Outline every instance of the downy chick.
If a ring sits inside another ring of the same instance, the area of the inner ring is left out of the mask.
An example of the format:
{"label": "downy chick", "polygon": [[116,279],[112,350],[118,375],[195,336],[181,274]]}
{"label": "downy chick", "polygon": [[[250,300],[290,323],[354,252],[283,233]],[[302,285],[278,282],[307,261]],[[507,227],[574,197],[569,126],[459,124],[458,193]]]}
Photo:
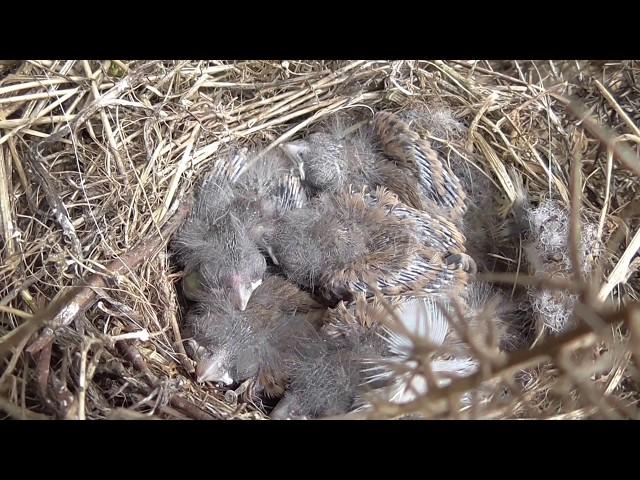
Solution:
{"label": "downy chick", "polygon": [[[421,366],[425,356],[429,357],[430,370],[436,385],[445,387],[452,379],[470,375],[476,371],[478,364],[465,340],[471,335],[479,345],[491,344],[486,338],[493,333],[497,335],[499,344],[504,345],[511,307],[488,285],[475,282],[469,285],[460,299],[464,320],[459,326],[462,336],[450,326],[443,310],[431,299],[395,299],[386,308],[377,298],[368,300],[360,294],[355,303],[348,307],[342,302],[334,309],[330,310],[322,330],[323,342],[316,346],[314,357],[294,357],[290,384],[284,396],[272,413],[271,418],[316,418],[370,410],[379,402],[406,403],[428,392],[429,384]],[[388,311],[389,307],[394,309],[400,324],[395,323]],[[445,301],[441,306],[448,307]]]}
{"label": "downy chick", "polygon": [[278,403],[271,413],[271,418],[280,420],[287,419],[308,419],[340,414],[349,410],[354,400],[355,391],[359,382],[359,366],[353,345],[346,339],[323,336],[312,344],[312,348],[307,356],[298,356],[292,359],[289,369],[290,377],[289,384],[283,398]]}
{"label": "downy chick", "polygon": [[[407,333],[429,339],[435,345],[439,347],[447,333],[447,321],[431,301],[420,299],[402,300],[396,299],[389,305],[397,314],[405,330],[400,333],[388,327],[389,312],[377,298],[367,299],[359,294],[354,304],[348,306],[343,302],[328,312],[327,319],[322,331],[323,337],[313,357],[296,357],[291,372],[291,381],[283,398],[271,414],[271,418],[280,419],[319,418],[339,415],[370,408],[368,397],[373,394],[377,397],[382,396],[388,401],[400,400],[405,390],[407,366],[400,365],[399,357],[406,363],[405,350],[411,346]],[[428,313],[421,311],[420,307],[426,308]],[[398,373],[399,365],[405,368]]]}
{"label": "downy chick", "polygon": [[352,115],[341,114],[334,116],[317,131],[304,138],[281,145],[282,150],[300,164],[305,176],[304,184],[313,193],[331,192],[336,193],[352,186],[357,189],[365,186],[371,188],[382,186],[396,193],[404,203],[416,202],[411,196],[416,194],[417,181],[412,171],[398,167],[398,162],[384,156],[371,122]]}
{"label": "downy chick", "polygon": [[244,311],[237,311],[223,292],[212,290],[207,300],[199,303],[189,312],[185,321],[186,330],[199,347],[196,372],[198,381],[221,382],[228,385],[255,377],[258,390],[269,396],[281,394],[288,375],[287,370],[288,358],[307,345],[315,336],[324,316],[324,308],[312,300],[310,296],[283,278],[271,275],[256,290]]}
{"label": "downy chick", "polygon": [[289,211],[276,226],[271,242],[274,254],[286,275],[300,285],[317,290],[328,301],[335,302],[359,292],[373,293],[368,285],[373,285],[385,295],[442,294],[464,288],[475,266],[465,253],[464,238],[456,226],[438,213],[422,212],[401,203],[396,195],[382,188],[373,191],[326,193],[317,198],[308,207]]}
{"label": "downy chick", "polygon": [[290,382],[284,395],[269,416],[273,419],[312,419],[343,414],[351,411],[357,398],[362,379],[363,359],[380,356],[383,343],[375,331],[352,324],[338,335],[323,331],[320,338],[311,344],[314,348],[305,355],[300,355],[290,358]]}
{"label": "downy chick", "polygon": [[[366,396],[369,392],[391,387],[395,378],[384,359],[391,357],[394,361],[395,350],[390,347],[389,335],[392,331],[387,328],[385,319],[390,315],[378,298],[368,299],[363,295],[358,295],[355,302],[348,307],[343,301],[335,308],[328,311],[327,318],[322,329],[322,341],[315,344],[314,355],[309,357],[295,357],[291,369],[291,381],[284,396],[270,415],[273,419],[320,418],[345,414],[367,406]],[[410,314],[422,300],[409,300],[393,299],[389,307],[394,308],[408,328],[413,331],[415,326],[419,327],[417,334],[431,333],[437,337],[446,334],[446,321],[442,315],[438,318],[444,325],[436,324],[440,332],[425,332],[425,328],[432,327],[424,322],[416,322]],[[394,341],[403,337],[394,333]]]}
{"label": "downy chick", "polygon": [[204,300],[211,289],[221,289],[230,299],[235,309],[244,310],[253,291],[259,286],[266,271],[266,261],[262,252],[269,252],[270,248],[265,242],[265,236],[283,213],[290,209],[302,206],[305,200],[298,176],[290,161],[280,154],[270,153],[258,159],[242,150],[229,160],[219,159],[212,172],[201,187],[193,212],[175,236],[173,246],[185,271],[184,286],[185,295],[192,300]]}
{"label": "downy chick", "polygon": [[[570,254],[569,238],[570,212],[559,200],[545,199],[536,206],[529,203],[525,206],[526,215],[529,225],[524,244],[529,270],[532,275],[547,275],[553,278],[570,278],[574,271]],[[546,330],[553,334],[561,333],[574,326],[573,311],[579,297],[564,290],[544,290],[531,288],[528,294],[536,323],[537,331]],[[598,229],[596,224],[583,216],[579,244],[582,260],[579,270],[588,277],[592,271],[593,260],[601,254],[601,246],[597,233]]]}

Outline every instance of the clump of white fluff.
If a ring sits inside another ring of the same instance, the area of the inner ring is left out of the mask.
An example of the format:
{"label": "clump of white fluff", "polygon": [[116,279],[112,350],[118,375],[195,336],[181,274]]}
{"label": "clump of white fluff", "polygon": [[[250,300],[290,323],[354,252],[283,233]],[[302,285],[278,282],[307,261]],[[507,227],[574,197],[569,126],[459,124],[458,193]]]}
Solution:
{"label": "clump of white fluff", "polygon": [[[530,232],[526,248],[531,270],[534,275],[549,275],[553,277],[569,277],[573,271],[570,255],[569,238],[570,211],[557,201],[545,199],[537,207],[528,209],[528,217]],[[564,291],[531,289],[529,293],[532,307],[538,321],[553,333],[563,332],[573,326],[571,316],[577,297]],[[592,270],[593,260],[599,253],[599,244],[596,225],[582,219],[580,247],[582,262],[580,269],[587,276]]]}

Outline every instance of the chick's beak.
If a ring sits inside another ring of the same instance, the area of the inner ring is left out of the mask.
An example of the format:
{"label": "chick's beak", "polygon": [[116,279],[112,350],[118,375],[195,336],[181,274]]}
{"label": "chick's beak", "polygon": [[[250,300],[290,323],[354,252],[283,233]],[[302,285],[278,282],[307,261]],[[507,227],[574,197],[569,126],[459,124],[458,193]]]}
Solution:
{"label": "chick's beak", "polygon": [[227,370],[223,368],[219,361],[215,358],[203,358],[197,363],[196,370],[196,377],[198,382],[201,383],[207,381],[216,382],[220,382],[226,385],[230,385],[234,382]]}
{"label": "chick's beak", "polygon": [[250,283],[242,283],[236,286],[232,291],[231,297],[234,307],[241,311],[245,310],[253,292],[257,288],[261,285],[262,281],[261,279],[257,281]]}
{"label": "chick's beak", "polygon": [[280,147],[288,157],[294,161],[298,164],[299,172],[301,180],[305,180],[304,164],[302,160],[302,153],[308,150],[308,147],[303,145],[292,143],[286,143],[280,145]]}
{"label": "chick's beak", "polygon": [[305,146],[291,142],[292,143],[285,143],[280,145],[280,147],[287,155],[293,159],[298,160],[301,153],[302,153],[308,149]]}

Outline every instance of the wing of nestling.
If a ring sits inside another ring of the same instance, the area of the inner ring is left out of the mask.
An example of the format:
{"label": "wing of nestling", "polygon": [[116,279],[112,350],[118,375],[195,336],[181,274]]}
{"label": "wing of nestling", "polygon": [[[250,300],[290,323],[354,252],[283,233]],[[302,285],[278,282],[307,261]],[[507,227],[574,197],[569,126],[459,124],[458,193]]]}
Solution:
{"label": "wing of nestling", "polygon": [[[375,119],[375,127],[384,152],[401,166],[413,171],[417,177],[424,197],[432,201],[437,205],[446,209],[456,220],[461,218],[465,211],[465,204],[466,196],[459,180],[447,165],[442,161],[437,152],[433,149],[428,141],[423,139],[396,116],[387,112],[377,112]],[[412,205],[417,208],[423,209],[423,205]]]}
{"label": "wing of nestling", "polygon": [[454,255],[464,256],[464,238],[457,227],[443,217],[414,209],[403,204],[396,195],[380,188],[370,193],[360,192],[340,195],[334,203],[336,211],[351,223],[347,227],[355,230],[355,225],[360,225],[366,239],[366,246],[359,255],[324,272],[320,283],[326,297],[341,295],[344,290],[354,293],[371,293],[371,285],[388,295],[444,294],[464,288],[468,280],[469,273],[459,261],[452,262],[450,258]]}

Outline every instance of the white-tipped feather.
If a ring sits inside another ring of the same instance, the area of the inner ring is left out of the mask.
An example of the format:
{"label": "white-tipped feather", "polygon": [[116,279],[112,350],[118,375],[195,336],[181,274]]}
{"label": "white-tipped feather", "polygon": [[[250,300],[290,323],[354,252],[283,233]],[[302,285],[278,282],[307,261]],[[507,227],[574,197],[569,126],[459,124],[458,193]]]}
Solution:
{"label": "white-tipped feather", "polygon": [[[389,396],[389,400],[393,403],[406,403],[414,400],[418,397],[427,393],[428,389],[426,379],[423,375],[410,372],[397,377],[394,381]],[[464,377],[473,373],[477,367],[477,362],[469,357],[446,360],[432,360],[431,367],[439,387],[443,387],[447,385],[455,378]]]}
{"label": "white-tipped feather", "polygon": [[[398,309],[398,316],[402,324],[411,335],[423,338],[427,340],[436,346],[442,345],[448,332],[448,324],[442,309],[432,301],[424,299],[413,299],[402,304]],[[413,344],[412,340],[399,329],[392,329],[385,327],[383,330],[383,336],[389,347],[390,352],[399,359],[408,357]]]}
{"label": "white-tipped feather", "polygon": [[[414,340],[399,329],[392,330],[385,327],[380,335],[387,343],[390,358],[367,361],[362,371],[365,385],[382,381],[391,382],[387,391],[387,399],[394,403],[406,403],[426,393],[428,389],[426,378],[416,371],[417,363],[411,359]],[[443,345],[450,329],[443,309],[430,300],[415,299],[404,303],[398,310],[400,320],[410,335],[429,341],[437,348]],[[478,363],[470,357],[447,359],[435,359],[431,361],[431,368],[439,386],[446,386],[453,378],[466,376],[474,372]]]}
{"label": "white-tipped feather", "polygon": [[[476,360],[469,357],[463,357],[461,358],[456,358],[445,360],[440,359],[434,360],[431,364],[432,370],[436,373],[455,374],[459,376],[466,376],[474,372],[478,364]],[[444,376],[439,381],[443,385],[450,383],[450,380]]]}
{"label": "white-tipped feather", "polygon": [[301,182],[301,178],[293,175],[288,175],[279,179],[279,194],[277,207],[279,212],[283,213],[291,209],[302,208],[305,200],[305,194]]}
{"label": "white-tipped feather", "polygon": [[406,403],[412,401],[417,397],[426,393],[427,389],[426,379],[422,375],[406,374],[394,380],[389,396],[389,401],[393,403]]}
{"label": "white-tipped feather", "polygon": [[219,182],[228,182],[235,183],[248,167],[248,148],[242,148],[229,158],[225,157],[221,157],[215,162],[211,172],[211,177],[216,179]]}
{"label": "white-tipped feather", "polygon": [[404,325],[411,334],[425,338],[435,345],[442,345],[448,331],[448,323],[442,310],[435,302],[424,299],[414,299],[402,304],[400,311],[400,317]]}

